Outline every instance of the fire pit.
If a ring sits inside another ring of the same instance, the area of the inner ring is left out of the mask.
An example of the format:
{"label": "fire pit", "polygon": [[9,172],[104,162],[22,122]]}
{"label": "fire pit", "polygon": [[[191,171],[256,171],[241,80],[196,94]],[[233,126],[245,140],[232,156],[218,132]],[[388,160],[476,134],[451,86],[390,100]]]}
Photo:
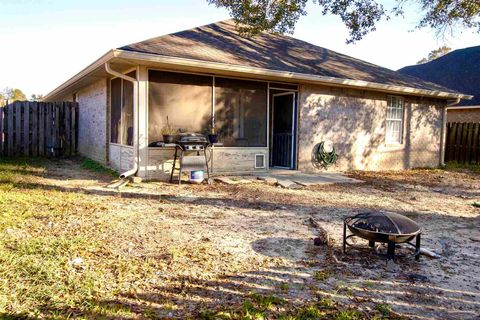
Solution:
{"label": "fire pit", "polygon": [[[369,212],[367,213],[362,213],[349,217],[344,220],[343,242],[343,250],[346,254],[346,246],[354,246],[348,242],[348,239],[355,236],[362,238],[369,241],[369,246],[373,248],[376,242],[387,243],[387,259],[395,259],[395,248],[397,244],[405,243],[415,247],[415,259],[418,260],[420,253],[420,244],[421,230],[417,223],[409,218],[399,214],[391,212]],[[347,235],[347,226],[352,234]],[[416,237],[415,245],[410,242]]]}

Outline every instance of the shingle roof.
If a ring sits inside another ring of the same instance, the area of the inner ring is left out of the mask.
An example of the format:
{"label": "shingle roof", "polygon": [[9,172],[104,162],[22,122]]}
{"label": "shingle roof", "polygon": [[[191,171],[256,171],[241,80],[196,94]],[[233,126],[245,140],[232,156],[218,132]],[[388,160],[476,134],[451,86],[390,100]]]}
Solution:
{"label": "shingle roof", "polygon": [[463,49],[456,50],[430,62],[423,64],[405,67],[399,70],[399,72],[433,82],[463,93],[475,96],[472,100],[463,100],[459,105],[467,106],[470,105],[480,105],[480,46],[476,46]]}
{"label": "shingle roof", "polygon": [[290,72],[313,75],[365,81],[383,84],[409,87],[419,89],[458,93],[453,90],[385,68],[332,51],[289,36],[269,33],[264,32],[252,38],[243,37],[236,31],[234,21],[227,20],[191,29],[150,39],[118,48],[122,50],[198,60]]}

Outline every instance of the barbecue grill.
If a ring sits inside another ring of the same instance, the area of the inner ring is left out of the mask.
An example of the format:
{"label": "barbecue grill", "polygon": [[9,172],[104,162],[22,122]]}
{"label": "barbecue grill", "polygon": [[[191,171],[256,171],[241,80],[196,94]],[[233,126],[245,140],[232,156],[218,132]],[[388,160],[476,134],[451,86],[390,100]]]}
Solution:
{"label": "barbecue grill", "polygon": [[[210,184],[210,173],[206,149],[211,145],[205,135],[194,133],[181,134],[173,145],[175,147],[175,151],[173,164],[170,177],[170,182],[173,182],[174,171],[178,171],[178,183],[181,184],[181,180],[182,172],[187,171],[206,171],[208,180]],[[179,167],[176,166],[178,160]]]}
{"label": "barbecue grill", "polygon": [[177,137],[174,143],[167,143],[164,141],[157,141],[149,143],[149,147],[166,148],[174,148],[175,151],[174,156],[173,163],[170,175],[170,182],[173,182],[175,171],[178,171],[178,184],[181,184],[181,180],[182,172],[206,171],[207,175],[208,183],[211,183],[210,176],[209,161],[207,155],[207,149],[216,146],[223,146],[223,144],[218,142],[214,143],[210,143],[206,136],[198,133],[184,133]]}
{"label": "barbecue grill", "polygon": [[176,143],[178,145],[185,151],[196,151],[205,150],[209,143],[205,135],[200,134],[196,133],[190,133],[186,134],[180,135]]}
{"label": "barbecue grill", "polygon": [[[395,248],[397,244],[405,243],[415,247],[415,259],[419,260],[420,248],[421,230],[417,223],[405,216],[391,212],[369,212],[367,213],[362,213],[349,217],[344,220],[343,240],[343,250],[346,254],[346,245],[355,247],[347,241],[348,239],[356,236],[365,239],[369,241],[369,246],[373,248],[376,242],[387,243],[387,259],[395,259]],[[347,227],[352,234],[347,235]],[[415,238],[415,244],[410,242]]]}

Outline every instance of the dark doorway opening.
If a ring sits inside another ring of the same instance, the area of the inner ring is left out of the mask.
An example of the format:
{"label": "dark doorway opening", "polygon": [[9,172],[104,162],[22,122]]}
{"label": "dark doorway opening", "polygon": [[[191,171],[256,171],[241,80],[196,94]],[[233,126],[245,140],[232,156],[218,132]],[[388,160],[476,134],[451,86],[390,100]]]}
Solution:
{"label": "dark doorway opening", "polygon": [[286,169],[295,169],[295,129],[296,115],[295,108],[296,96],[295,92],[272,93],[271,114],[271,146],[270,151],[271,167],[274,167]]}

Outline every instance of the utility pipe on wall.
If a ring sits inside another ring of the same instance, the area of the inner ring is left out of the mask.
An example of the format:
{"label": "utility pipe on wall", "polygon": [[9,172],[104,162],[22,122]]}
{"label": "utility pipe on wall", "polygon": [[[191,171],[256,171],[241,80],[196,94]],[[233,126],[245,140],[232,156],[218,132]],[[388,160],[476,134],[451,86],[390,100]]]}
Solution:
{"label": "utility pipe on wall", "polygon": [[138,131],[139,127],[138,110],[139,100],[138,91],[138,83],[137,79],[131,77],[111,69],[109,62],[105,63],[105,68],[106,72],[116,77],[123,79],[132,83],[133,85],[133,115],[134,119],[133,124],[133,139],[134,159],[133,168],[121,174],[119,177],[123,179],[136,174],[138,170],[139,156],[139,136]]}

